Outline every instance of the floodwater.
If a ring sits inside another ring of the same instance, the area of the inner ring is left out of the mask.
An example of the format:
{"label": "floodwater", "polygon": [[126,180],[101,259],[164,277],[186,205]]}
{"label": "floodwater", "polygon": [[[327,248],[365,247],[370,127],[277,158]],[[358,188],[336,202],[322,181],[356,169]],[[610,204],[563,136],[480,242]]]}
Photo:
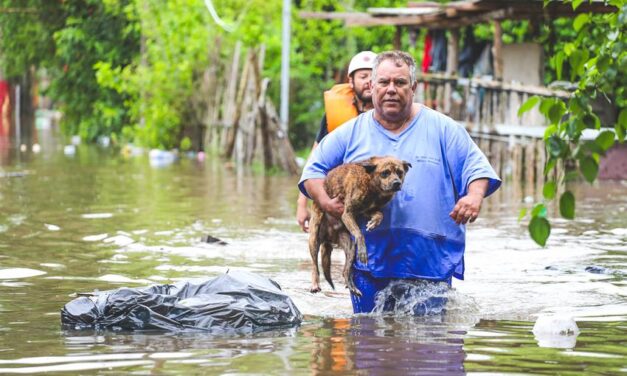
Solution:
{"label": "floodwater", "polygon": [[[210,158],[203,162],[184,158],[165,168],[152,168],[146,156],[126,158],[107,148],[79,146],[74,155],[65,155],[60,147],[45,148],[38,154],[10,151],[0,173],[0,374],[54,373],[59,374],[244,374],[269,375],[330,374],[388,375],[399,374],[627,374],[627,182],[602,182],[592,186],[582,183],[572,187],[579,202],[575,221],[561,220],[553,207],[549,212],[554,230],[546,248],[540,248],[531,241],[517,215],[534,194],[508,183],[485,203],[481,219],[468,227],[466,281],[454,281],[445,314],[417,317],[406,316],[352,315],[348,294],[339,277],[343,257],[336,251],[333,273],[338,289],[333,291],[324,282],[322,294],[313,295],[308,292],[310,272],[307,238],[295,225],[296,178],[235,171]],[[222,336],[196,333],[66,331],[60,326],[60,309],[79,292],[161,284],[185,279],[214,277],[230,269],[254,272],[275,279],[295,302],[304,316],[304,324],[294,329],[250,335]],[[580,334],[542,339],[531,332],[537,318],[555,314],[575,319]],[[223,239],[228,245],[204,244],[199,240],[207,234]]]}

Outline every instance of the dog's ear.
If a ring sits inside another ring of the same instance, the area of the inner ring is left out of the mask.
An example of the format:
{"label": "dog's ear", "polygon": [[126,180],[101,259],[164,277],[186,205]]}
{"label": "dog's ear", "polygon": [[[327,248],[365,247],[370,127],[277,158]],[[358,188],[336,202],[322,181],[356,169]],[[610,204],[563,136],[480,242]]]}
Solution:
{"label": "dog's ear", "polygon": [[407,162],[408,161],[403,161],[403,166],[406,173],[412,166],[411,163]]}
{"label": "dog's ear", "polygon": [[368,174],[370,174],[375,171],[376,167],[376,165],[373,160],[373,158],[370,158],[370,159],[363,161],[357,163],[357,165],[361,166],[365,169]]}

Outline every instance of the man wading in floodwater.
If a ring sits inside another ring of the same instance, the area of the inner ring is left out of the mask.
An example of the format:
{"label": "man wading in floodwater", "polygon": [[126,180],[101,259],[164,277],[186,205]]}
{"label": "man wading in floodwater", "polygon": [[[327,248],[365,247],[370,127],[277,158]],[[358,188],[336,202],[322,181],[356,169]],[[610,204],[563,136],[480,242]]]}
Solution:
{"label": "man wading in floodwater", "polygon": [[[400,51],[391,51],[378,54],[372,72],[372,97],[374,109],[366,112],[326,136],[313,152],[303,172],[299,185],[300,190],[318,203],[325,212],[339,218],[345,209],[340,199],[328,197],[323,187],[324,178],[331,169],[340,164],[364,160],[375,155],[390,155],[412,163],[401,190],[383,210],[384,221],[371,232],[365,231],[365,220],[359,223],[365,237],[369,260],[365,264],[355,261],[353,275],[354,284],[363,293],[362,297],[351,295],[354,313],[370,312],[375,308],[375,295],[394,281],[420,282],[419,287],[441,282],[449,286],[453,277],[464,279],[465,224],[476,220],[480,212],[483,199],[499,188],[501,182],[485,157],[462,126],[447,116],[412,101],[417,87],[414,59],[408,54]],[[407,288],[408,293],[417,293],[413,288]],[[441,306],[446,299],[440,299]]]}

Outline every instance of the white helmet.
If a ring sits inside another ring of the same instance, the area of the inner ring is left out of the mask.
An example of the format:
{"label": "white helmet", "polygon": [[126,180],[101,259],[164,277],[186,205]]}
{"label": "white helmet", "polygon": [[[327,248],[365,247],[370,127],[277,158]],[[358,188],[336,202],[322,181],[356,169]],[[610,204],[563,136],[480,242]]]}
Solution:
{"label": "white helmet", "polygon": [[377,55],[371,51],[362,51],[354,56],[351,60],[348,69],[348,77],[355,71],[361,69],[372,69],[374,61]]}

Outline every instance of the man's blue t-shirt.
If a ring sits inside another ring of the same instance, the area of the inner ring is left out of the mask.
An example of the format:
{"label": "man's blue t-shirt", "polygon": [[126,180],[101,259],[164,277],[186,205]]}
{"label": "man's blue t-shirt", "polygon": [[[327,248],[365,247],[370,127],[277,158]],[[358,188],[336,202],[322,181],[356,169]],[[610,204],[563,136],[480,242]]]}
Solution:
{"label": "man's blue t-shirt", "polygon": [[377,228],[369,232],[365,230],[366,218],[358,220],[366,241],[368,252],[367,266],[355,260],[355,268],[366,271],[379,278],[420,278],[434,280],[445,280],[453,276],[463,280],[464,266],[465,226],[456,224],[449,216],[457,200],[466,194],[469,183],[480,178],[488,178],[489,185],[486,197],[498,189],[501,182],[485,156],[471,139],[466,130],[452,119],[422,105],[420,111],[405,130],[398,134],[391,133],[375,120],[371,110],[344,124],[325,137],[313,152],[303,172],[299,185],[300,191],[307,195],[303,185],[305,180],[315,178],[324,178],[329,171],[340,164],[365,160],[372,156],[390,155],[411,163],[402,188],[383,210],[384,219]]}

